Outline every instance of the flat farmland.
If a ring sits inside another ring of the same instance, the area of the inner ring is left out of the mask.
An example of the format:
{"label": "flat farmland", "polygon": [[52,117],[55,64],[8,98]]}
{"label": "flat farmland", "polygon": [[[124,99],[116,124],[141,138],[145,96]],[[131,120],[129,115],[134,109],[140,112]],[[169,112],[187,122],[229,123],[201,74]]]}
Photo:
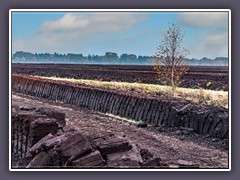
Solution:
{"label": "flat farmland", "polygon": [[[130,82],[134,82],[150,84],[160,84],[156,79],[156,73],[153,69],[153,66],[131,65],[100,65],[66,64],[28,64],[24,63],[22,64],[16,63],[18,64],[12,64],[12,73],[18,74],[33,75],[52,77],[50,76],[65,78],[86,79],[107,81]],[[191,66],[187,74],[183,76],[181,87],[194,88],[199,88],[215,90],[219,90],[228,91],[228,67],[224,66]]]}

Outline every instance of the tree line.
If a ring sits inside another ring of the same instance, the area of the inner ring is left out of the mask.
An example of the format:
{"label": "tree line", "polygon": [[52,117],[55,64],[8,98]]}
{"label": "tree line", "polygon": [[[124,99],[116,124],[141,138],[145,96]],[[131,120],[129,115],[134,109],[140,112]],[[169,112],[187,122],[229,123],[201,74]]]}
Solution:
{"label": "tree line", "polygon": [[99,55],[89,54],[85,57],[82,53],[80,54],[69,53],[65,54],[57,53],[50,54],[52,53],[35,53],[35,54],[28,52],[20,51],[15,52],[12,57],[13,62],[57,62],[88,63],[99,63],[120,64],[128,63],[137,64],[152,64],[152,62],[153,56],[137,56],[134,54],[127,54],[125,53],[119,56],[118,57],[117,53],[111,52],[106,52],[105,55],[101,56]]}
{"label": "tree line", "polygon": [[[129,54],[125,53],[118,56],[117,53],[111,52],[105,53],[105,55],[101,56],[99,55],[89,54],[85,56],[81,53],[78,54],[72,53],[63,54],[59,53],[33,53],[21,51],[18,51],[13,54],[12,58],[13,62],[17,62],[21,63],[28,62],[33,62],[39,63],[37,62],[54,63],[73,63],[100,64],[133,64],[148,65],[152,65],[154,62],[154,56],[138,56],[134,54]],[[228,64],[228,58],[224,57],[218,57],[214,59],[210,59],[210,58],[205,57],[201,59],[194,59],[196,58],[189,59],[185,59],[186,63],[189,65],[206,65],[227,66]]]}

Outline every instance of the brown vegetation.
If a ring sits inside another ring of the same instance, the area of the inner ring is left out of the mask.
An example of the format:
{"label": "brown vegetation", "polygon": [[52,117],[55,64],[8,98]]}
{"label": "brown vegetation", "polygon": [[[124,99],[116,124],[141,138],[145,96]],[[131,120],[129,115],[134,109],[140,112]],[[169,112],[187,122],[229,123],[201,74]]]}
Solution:
{"label": "brown vegetation", "polygon": [[175,25],[177,24],[171,24],[168,30],[164,33],[162,41],[158,48],[158,50],[155,56],[154,61],[154,69],[157,73],[157,78],[160,83],[172,86],[172,90],[174,97],[176,93],[176,87],[180,85],[182,81],[180,81],[182,76],[187,73],[188,69],[189,69],[184,62],[185,57],[190,52],[183,48],[182,48],[181,44],[183,40],[183,33],[182,33],[180,28]]}

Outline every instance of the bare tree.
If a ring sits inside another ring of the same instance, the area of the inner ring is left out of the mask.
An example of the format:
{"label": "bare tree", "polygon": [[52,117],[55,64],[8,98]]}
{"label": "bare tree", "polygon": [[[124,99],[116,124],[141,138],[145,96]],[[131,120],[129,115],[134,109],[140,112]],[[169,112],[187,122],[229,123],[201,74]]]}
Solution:
{"label": "bare tree", "polygon": [[154,69],[157,73],[157,78],[160,83],[172,86],[173,93],[175,96],[176,88],[176,87],[180,85],[181,83],[181,77],[185,74],[187,73],[188,69],[189,69],[184,60],[189,53],[189,51],[182,47],[182,43],[184,35],[181,30],[176,24],[172,23],[169,27],[167,31],[164,33],[163,38],[161,43],[157,49],[157,53],[154,57]]}

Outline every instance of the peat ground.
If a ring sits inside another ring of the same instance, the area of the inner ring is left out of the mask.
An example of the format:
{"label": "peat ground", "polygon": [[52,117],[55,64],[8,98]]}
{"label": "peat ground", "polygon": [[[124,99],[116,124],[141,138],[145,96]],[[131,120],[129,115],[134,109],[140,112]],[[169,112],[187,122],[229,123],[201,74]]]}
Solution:
{"label": "peat ground", "polygon": [[[63,77],[67,78],[84,79],[98,80],[107,81],[135,82],[151,84],[160,84],[156,79],[156,74],[153,70],[153,66],[149,66],[123,65],[93,65],[71,64],[28,64],[12,64],[12,73],[30,75]],[[183,78],[181,87],[198,88],[228,91],[228,67],[216,66],[191,66],[187,74]]]}
{"label": "peat ground", "polygon": [[208,137],[204,137],[193,133],[185,134],[181,134],[178,129],[163,129],[160,127],[153,127],[149,126],[146,128],[140,128],[133,124],[107,115],[81,108],[75,106],[49,100],[16,93],[12,93],[12,105],[16,106],[33,107],[42,107],[63,112],[66,116],[67,125],[72,125],[80,130],[83,134],[88,135],[94,132],[103,131],[112,132],[120,136],[126,137],[131,141],[137,144],[139,147],[149,149],[152,154],[157,157],[160,157],[163,162],[171,165],[174,167],[180,164],[190,164],[200,168],[228,168],[228,142],[225,140],[221,140]]}

